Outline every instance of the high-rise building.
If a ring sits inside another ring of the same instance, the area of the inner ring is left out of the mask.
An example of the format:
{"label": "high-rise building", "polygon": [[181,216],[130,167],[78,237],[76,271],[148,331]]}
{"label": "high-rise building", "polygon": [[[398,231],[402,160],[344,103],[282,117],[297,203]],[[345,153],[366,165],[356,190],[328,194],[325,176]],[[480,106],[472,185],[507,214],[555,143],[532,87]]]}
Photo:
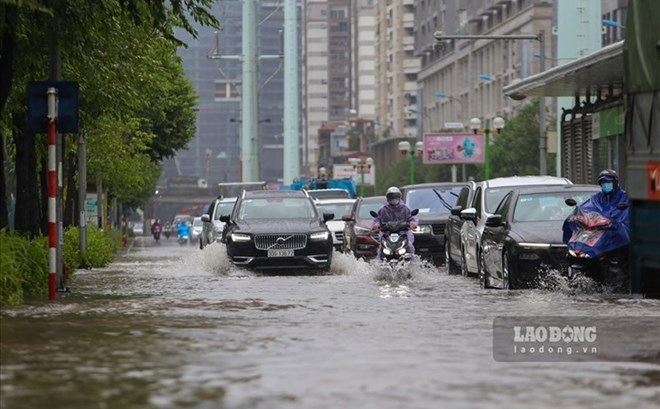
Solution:
{"label": "high-rise building", "polygon": [[[424,132],[441,129],[445,122],[461,122],[465,124],[473,117],[490,118],[514,114],[521,103],[504,96],[502,88],[517,79],[522,79],[540,71],[540,42],[536,40],[509,40],[493,39],[471,40],[447,40],[434,47],[434,32],[439,31],[450,34],[499,35],[529,34],[537,35],[543,31],[545,42],[545,55],[551,57],[552,19],[553,12],[552,3],[547,0],[441,0],[436,2],[416,0],[416,55],[422,56],[422,66],[418,78],[421,97],[417,108]],[[546,57],[546,69],[552,67],[552,59]]]}
{"label": "high-rise building", "polygon": [[[199,34],[196,39],[182,30],[176,30],[175,35],[189,46],[178,50],[187,74],[199,96],[199,106],[196,137],[190,142],[188,149],[179,151],[174,158],[165,162],[164,176],[192,176],[207,180],[209,187],[221,182],[236,182],[241,180],[241,101],[242,69],[240,61],[218,58],[224,56],[240,56],[242,52],[242,0],[225,0],[214,4],[212,11],[222,25],[222,29],[217,33],[211,28],[191,22]],[[258,59],[258,94],[258,124],[260,143],[260,178],[274,183],[283,177],[283,75],[281,59]],[[282,1],[256,1],[257,13],[257,55],[278,55],[281,51],[280,33],[284,18]]]}
{"label": "high-rise building", "polygon": [[377,88],[376,95],[376,114],[379,125],[377,133],[381,138],[404,137],[413,138],[417,135],[416,125],[417,85],[417,75],[420,69],[420,59],[415,54],[415,39],[414,35],[415,21],[414,0],[388,0],[376,2],[376,45],[375,49],[376,61],[375,67]]}

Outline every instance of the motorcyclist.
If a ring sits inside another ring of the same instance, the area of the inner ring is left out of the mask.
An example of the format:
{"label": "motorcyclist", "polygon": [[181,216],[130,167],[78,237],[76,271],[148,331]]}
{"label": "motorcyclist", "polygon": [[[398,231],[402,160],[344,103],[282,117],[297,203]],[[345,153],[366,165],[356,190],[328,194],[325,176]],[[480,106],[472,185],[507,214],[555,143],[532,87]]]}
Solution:
{"label": "motorcyclist", "polygon": [[165,223],[164,228],[164,233],[167,239],[169,239],[172,229],[171,223],[169,221]]}
{"label": "motorcyclist", "polygon": [[154,237],[157,241],[158,239],[156,236],[160,234],[162,230],[162,226],[160,223],[159,219],[155,219],[155,220],[151,227],[151,232]]}
{"label": "motorcyclist", "polygon": [[181,221],[177,227],[177,237],[180,238],[183,236],[189,237],[189,233],[190,233],[189,227],[186,221]]}
{"label": "motorcyclist", "polygon": [[[611,169],[605,169],[599,173],[598,181],[601,191],[594,194],[586,201],[578,206],[583,211],[588,211],[595,212],[607,218],[611,221],[611,225],[608,229],[607,240],[604,241],[601,249],[604,254],[609,254],[619,259],[625,263],[627,259],[627,246],[630,242],[629,232],[630,232],[628,207],[627,207],[629,199],[627,194],[620,186],[617,172]],[[565,221],[563,227],[563,242],[568,245],[574,231],[578,228],[577,223],[570,215]]]}
{"label": "motorcyclist", "polygon": [[[400,234],[406,234],[408,243],[408,253],[414,254],[414,237],[412,230],[416,228],[418,221],[416,217],[412,213],[411,209],[401,199],[402,195],[399,188],[393,186],[388,188],[385,195],[387,202],[378,210],[377,215],[373,222],[372,229],[379,230],[381,225],[389,222],[406,221],[409,225],[409,229]],[[379,249],[377,258],[380,259],[380,249]],[[382,238],[382,231],[379,236]]]}

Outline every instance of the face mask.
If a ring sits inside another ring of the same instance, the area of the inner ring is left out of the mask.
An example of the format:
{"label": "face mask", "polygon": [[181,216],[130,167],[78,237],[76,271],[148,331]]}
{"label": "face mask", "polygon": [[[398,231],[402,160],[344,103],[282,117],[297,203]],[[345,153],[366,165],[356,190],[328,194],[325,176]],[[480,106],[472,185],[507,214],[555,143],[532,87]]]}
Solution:
{"label": "face mask", "polygon": [[601,183],[601,190],[605,193],[611,193],[613,190],[614,186],[612,182]]}
{"label": "face mask", "polygon": [[397,206],[399,204],[400,200],[398,199],[391,199],[389,202],[389,204],[393,206]]}

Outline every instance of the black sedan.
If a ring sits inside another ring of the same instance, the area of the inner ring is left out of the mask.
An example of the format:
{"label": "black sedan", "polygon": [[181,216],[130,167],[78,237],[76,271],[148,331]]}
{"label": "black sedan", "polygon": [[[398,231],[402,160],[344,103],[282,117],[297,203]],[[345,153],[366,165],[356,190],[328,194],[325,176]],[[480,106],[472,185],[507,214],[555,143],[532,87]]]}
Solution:
{"label": "black sedan", "polygon": [[335,215],[328,213],[320,215],[312,200],[305,191],[254,191],[243,193],[234,207],[231,216],[222,216],[220,220],[226,223],[225,233],[228,258],[234,265],[254,269],[289,269],[296,268],[329,269],[332,261],[333,241],[331,234],[325,222],[332,219]]}
{"label": "black sedan", "polygon": [[428,183],[402,186],[403,199],[408,207],[412,209],[419,209],[418,217],[418,227],[412,231],[415,236],[414,246],[416,254],[422,258],[430,260],[437,265],[445,264],[445,231],[451,209],[456,205],[459,194],[466,183],[449,183]]}
{"label": "black sedan", "polygon": [[566,248],[562,241],[562,224],[572,210],[563,200],[573,198],[580,204],[600,189],[595,185],[565,185],[563,186],[533,186],[516,188],[505,195],[493,215],[487,218],[485,228],[481,238],[480,279],[483,288],[496,287],[506,289],[524,288],[533,286],[542,272],[551,269],[562,269],[567,265]]}

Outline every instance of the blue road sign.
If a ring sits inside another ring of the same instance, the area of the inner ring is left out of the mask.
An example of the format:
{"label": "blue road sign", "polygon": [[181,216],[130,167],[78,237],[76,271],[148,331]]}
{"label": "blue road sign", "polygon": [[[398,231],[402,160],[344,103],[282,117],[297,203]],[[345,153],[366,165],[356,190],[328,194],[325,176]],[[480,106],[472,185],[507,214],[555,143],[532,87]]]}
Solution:
{"label": "blue road sign", "polygon": [[58,108],[57,129],[60,133],[78,133],[78,95],[79,85],[77,82],[63,81],[44,81],[42,82],[29,82],[27,87],[28,109],[28,129],[33,132],[38,133],[46,133],[48,128],[47,110],[48,112],[47,92],[48,88],[52,87],[57,89]]}

